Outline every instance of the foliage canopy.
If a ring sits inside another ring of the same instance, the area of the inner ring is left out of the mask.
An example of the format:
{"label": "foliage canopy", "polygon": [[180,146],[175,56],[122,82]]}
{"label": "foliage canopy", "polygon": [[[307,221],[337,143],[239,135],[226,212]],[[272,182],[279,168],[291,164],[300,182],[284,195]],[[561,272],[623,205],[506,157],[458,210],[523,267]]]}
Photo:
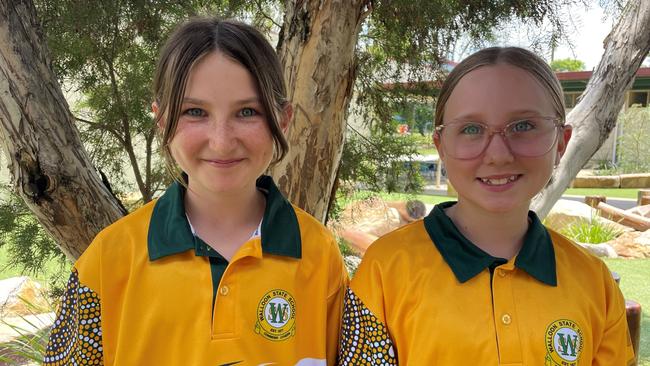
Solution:
{"label": "foliage canopy", "polygon": [[[156,157],[156,130],[149,112],[151,101],[150,86],[158,50],[175,24],[191,15],[214,14],[229,18],[234,17],[256,25],[268,33],[281,35],[287,25],[283,24],[284,2],[277,0],[180,0],[79,2],[71,0],[34,0],[50,52],[55,72],[68,91],[76,115],[81,136],[97,167],[104,172],[118,194],[138,190],[140,203],[150,201],[167,183],[162,165]],[[371,132],[363,137],[350,133],[340,172],[342,180],[374,182],[371,188],[418,190],[419,178],[416,166],[396,163],[394,157],[414,154],[415,147],[412,140],[395,137],[391,117],[395,110],[416,95],[427,97],[427,103],[433,103],[436,82],[444,76],[439,67],[447,51],[460,36],[472,39],[488,38],[496,25],[508,19],[523,19],[535,22],[557,19],[559,7],[579,0],[513,0],[460,2],[441,0],[407,0],[385,1],[367,1],[368,16],[359,35],[356,51],[356,81],[353,102]],[[419,121],[432,117],[426,109],[415,112]],[[22,238],[14,245],[32,245],[39,240],[26,241]],[[16,212],[15,207],[3,206],[9,212]],[[392,89],[388,84],[404,86]],[[18,226],[2,227],[9,230]],[[400,170],[406,174],[400,179]]]}
{"label": "foliage canopy", "polygon": [[567,59],[561,59],[553,60],[550,65],[553,71],[559,72],[566,71],[583,71],[586,67],[583,61],[575,59],[565,58]]}

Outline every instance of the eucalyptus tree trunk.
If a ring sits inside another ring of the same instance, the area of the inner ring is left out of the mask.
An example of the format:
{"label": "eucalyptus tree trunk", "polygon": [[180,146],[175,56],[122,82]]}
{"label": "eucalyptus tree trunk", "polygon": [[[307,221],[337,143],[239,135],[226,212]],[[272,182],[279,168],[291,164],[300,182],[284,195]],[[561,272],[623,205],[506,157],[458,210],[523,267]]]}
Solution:
{"label": "eucalyptus tree trunk", "polygon": [[565,154],[553,175],[552,182],[534,201],[532,206],[539,216],[544,217],[561,196],[572,180],[605,141],[616,124],[618,115],[623,104],[625,93],[633,83],[634,76],[650,49],[650,0],[629,0],[618,22],[604,41],[604,53],[583,94],[580,101],[567,117],[567,122],[573,126],[573,135]]}
{"label": "eucalyptus tree trunk", "polygon": [[124,212],[119,202],[105,186],[84,150],[67,104],[52,70],[45,41],[40,33],[34,6],[30,0],[0,0],[0,137],[2,148],[7,160],[13,186],[46,230],[70,259],[77,258],[89,244],[97,232],[122,216]]}
{"label": "eucalyptus tree trunk", "polygon": [[270,171],[275,176],[281,189],[288,194],[289,199],[323,222],[326,216],[329,202],[343,148],[346,117],[355,78],[355,47],[362,22],[369,11],[369,0],[305,0],[301,1],[287,1],[285,5],[286,10],[278,50],[288,83],[289,96],[294,106],[294,120],[288,131],[287,136],[291,148],[285,159]]}

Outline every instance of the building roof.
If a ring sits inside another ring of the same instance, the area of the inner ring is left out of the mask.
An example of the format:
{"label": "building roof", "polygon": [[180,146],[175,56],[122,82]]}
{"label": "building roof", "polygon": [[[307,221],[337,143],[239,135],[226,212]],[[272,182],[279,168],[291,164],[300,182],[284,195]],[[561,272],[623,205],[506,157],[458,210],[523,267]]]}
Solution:
{"label": "building roof", "polygon": [[[594,71],[573,71],[571,72],[555,72],[562,85],[564,92],[583,92]],[[430,81],[413,82],[384,83],[383,87],[387,89],[393,89],[398,88],[411,91],[415,94],[437,95],[439,90],[442,86],[443,80],[428,80]],[[650,67],[642,67],[637,70],[631,90],[646,90],[650,89]],[[453,68],[457,63],[448,60],[445,64]]]}
{"label": "building roof", "polygon": [[[585,89],[587,84],[593,73],[592,71],[579,71],[575,72],[555,72],[562,85],[564,92],[583,92]],[[635,75],[635,79],[631,88],[631,90],[646,90],[650,89],[650,67],[643,67],[638,69]]]}
{"label": "building roof", "polygon": [[[593,71],[579,71],[575,72],[556,72],[556,75],[560,81],[577,80],[581,80],[585,81],[589,80],[592,75]],[[643,77],[650,77],[650,67],[642,67],[638,69],[638,70],[635,76],[636,78]]]}

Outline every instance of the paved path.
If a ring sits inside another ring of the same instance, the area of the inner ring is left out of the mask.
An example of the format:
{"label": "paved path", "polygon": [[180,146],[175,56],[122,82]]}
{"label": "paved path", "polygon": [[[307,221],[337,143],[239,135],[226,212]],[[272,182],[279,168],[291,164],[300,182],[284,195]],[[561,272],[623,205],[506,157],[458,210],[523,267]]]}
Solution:
{"label": "paved path", "polygon": [[[606,203],[615,207],[625,210],[630,209],[637,206],[637,202],[635,199],[617,198],[613,198],[607,197]],[[578,201],[584,203],[584,196],[567,195],[563,195],[562,198],[569,200]]]}

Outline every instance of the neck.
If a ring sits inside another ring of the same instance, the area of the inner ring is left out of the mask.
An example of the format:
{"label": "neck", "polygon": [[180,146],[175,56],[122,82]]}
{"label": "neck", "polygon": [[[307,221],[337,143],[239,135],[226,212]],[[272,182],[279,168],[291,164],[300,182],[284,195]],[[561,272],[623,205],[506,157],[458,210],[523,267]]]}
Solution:
{"label": "neck", "polygon": [[459,199],[458,203],[445,211],[447,215],[466,238],[487,253],[495,257],[510,259],[517,255],[523,244],[523,240],[528,228],[528,206],[506,212],[487,212],[465,200]]}
{"label": "neck", "polygon": [[263,194],[256,189],[255,185],[238,191],[220,194],[214,193],[207,193],[196,190],[190,185],[185,196],[185,210],[196,233],[199,237],[228,260],[234,255],[241,245],[245,243],[258,226],[264,214],[266,200]]}
{"label": "neck", "polygon": [[200,217],[202,221],[209,221],[215,224],[222,223],[230,224],[248,220],[253,212],[256,212],[255,208],[263,207],[264,201],[264,195],[255,188],[249,189],[235,194],[231,193],[221,195],[213,194],[202,194],[190,188],[186,191],[185,200],[185,205],[186,211],[191,218]]}

